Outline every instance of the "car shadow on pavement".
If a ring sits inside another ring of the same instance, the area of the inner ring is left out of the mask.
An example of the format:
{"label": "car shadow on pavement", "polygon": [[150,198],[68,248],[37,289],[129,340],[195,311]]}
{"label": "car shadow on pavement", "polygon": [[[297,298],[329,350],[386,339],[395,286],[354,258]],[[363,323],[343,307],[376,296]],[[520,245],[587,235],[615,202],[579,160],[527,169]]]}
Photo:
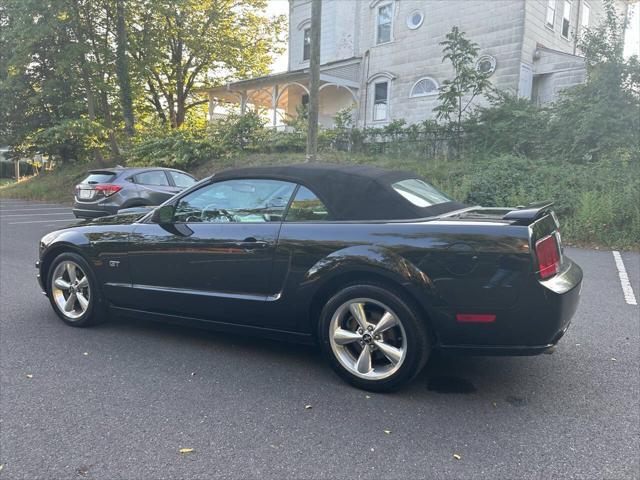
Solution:
{"label": "car shadow on pavement", "polygon": [[[98,327],[102,330],[118,330],[117,334],[129,338],[144,337],[145,341],[160,342],[165,348],[183,352],[185,348],[196,346],[205,349],[209,357],[213,354],[224,357],[225,361],[233,363],[239,367],[254,368],[254,364],[269,364],[270,368],[280,368],[296,376],[317,377],[318,382],[332,382],[332,387],[353,389],[334,375],[317,347],[313,345],[296,344],[262,338],[150,321],[141,319],[113,317],[109,322]],[[409,385],[392,395],[408,394],[428,397],[436,395],[486,395],[501,394],[512,387],[517,389],[529,368],[526,360],[533,357],[480,357],[444,355],[436,351],[432,355],[425,368]],[[277,379],[265,377],[260,380],[269,384]]]}

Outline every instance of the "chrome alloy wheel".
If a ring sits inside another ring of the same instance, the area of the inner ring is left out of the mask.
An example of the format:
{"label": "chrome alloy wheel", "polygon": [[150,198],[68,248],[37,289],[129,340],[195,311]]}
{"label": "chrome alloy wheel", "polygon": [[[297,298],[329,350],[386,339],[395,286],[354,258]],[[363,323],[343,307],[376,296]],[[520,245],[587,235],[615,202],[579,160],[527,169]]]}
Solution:
{"label": "chrome alloy wheel", "polygon": [[397,315],[388,307],[379,301],[368,298],[356,298],[342,304],[335,312],[331,320],[329,334],[332,351],[342,366],[352,374],[368,380],[380,380],[388,377],[396,373],[403,363],[406,355],[407,345],[405,331]]}
{"label": "chrome alloy wheel", "polygon": [[88,310],[91,292],[90,294],[89,280],[86,274],[78,264],[72,261],[66,260],[56,266],[52,276],[52,295],[57,307],[62,314],[70,320],[74,320],[79,318]]}

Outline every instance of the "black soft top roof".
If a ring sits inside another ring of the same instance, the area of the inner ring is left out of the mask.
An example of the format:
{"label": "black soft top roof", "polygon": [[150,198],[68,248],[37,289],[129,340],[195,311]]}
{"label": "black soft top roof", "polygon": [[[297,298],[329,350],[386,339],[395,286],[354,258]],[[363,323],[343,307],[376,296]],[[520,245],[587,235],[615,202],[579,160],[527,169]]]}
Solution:
{"label": "black soft top roof", "polygon": [[214,175],[214,181],[237,178],[266,178],[286,180],[304,185],[315,193],[329,210],[334,220],[382,220],[424,218],[463,208],[466,205],[455,202],[448,202],[427,207],[419,207],[410,202],[392,188],[392,184],[402,180],[419,178],[416,174],[397,170],[387,170],[369,166],[324,164],[311,163],[285,166],[251,167],[227,170]]}

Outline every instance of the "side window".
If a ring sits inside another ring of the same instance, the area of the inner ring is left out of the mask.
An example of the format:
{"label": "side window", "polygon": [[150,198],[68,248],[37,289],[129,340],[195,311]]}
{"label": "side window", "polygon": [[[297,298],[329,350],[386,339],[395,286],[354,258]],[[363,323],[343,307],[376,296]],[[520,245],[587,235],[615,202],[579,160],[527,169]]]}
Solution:
{"label": "side window", "polygon": [[171,171],[167,171],[172,178],[176,186],[183,188],[189,187],[195,183],[196,183],[196,180],[186,174],[179,172]]}
{"label": "side window", "polygon": [[144,185],[169,186],[169,183],[164,171],[160,170],[156,170],[154,171],[144,172],[134,176],[135,182],[136,183]]}
{"label": "side window", "polygon": [[296,184],[276,180],[256,179],[222,181],[207,185],[181,198],[176,207],[174,221],[178,223],[193,223],[197,222],[214,223],[267,222],[277,222],[282,221],[283,215]]}
{"label": "side window", "polygon": [[289,222],[298,221],[321,221],[330,219],[329,213],[327,209],[314,193],[304,186],[301,185],[296,195],[289,208],[285,221]]}

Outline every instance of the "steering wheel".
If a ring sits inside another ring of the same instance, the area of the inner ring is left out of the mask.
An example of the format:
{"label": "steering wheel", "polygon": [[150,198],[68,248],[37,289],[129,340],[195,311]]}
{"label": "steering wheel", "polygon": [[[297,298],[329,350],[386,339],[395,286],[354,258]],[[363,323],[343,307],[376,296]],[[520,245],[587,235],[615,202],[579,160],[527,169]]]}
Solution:
{"label": "steering wheel", "polygon": [[231,222],[234,222],[235,220],[234,216],[226,210],[221,208],[216,208],[214,204],[209,204],[203,208],[201,213],[200,218],[202,222],[208,221],[208,217],[205,215],[208,211],[216,213],[216,217],[220,216],[219,214],[226,218]]}

